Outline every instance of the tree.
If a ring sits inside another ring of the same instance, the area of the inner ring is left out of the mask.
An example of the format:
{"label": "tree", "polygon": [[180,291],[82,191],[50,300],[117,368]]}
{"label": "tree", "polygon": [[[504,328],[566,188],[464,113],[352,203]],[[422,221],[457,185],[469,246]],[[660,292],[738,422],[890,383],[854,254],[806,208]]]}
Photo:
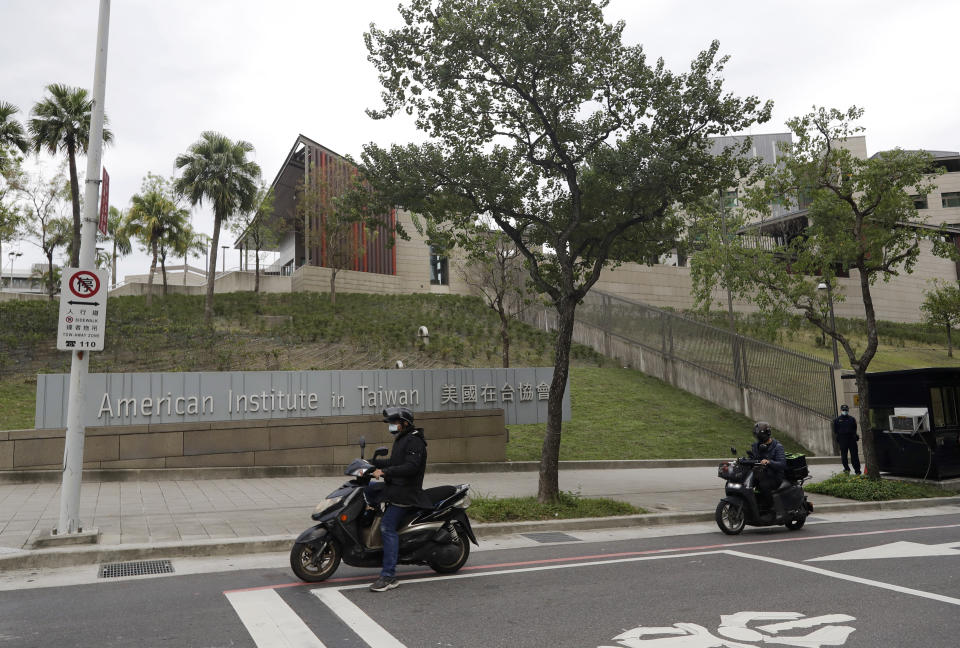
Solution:
{"label": "tree", "polygon": [[248,249],[252,243],[255,254],[255,277],[254,292],[259,292],[260,280],[260,253],[265,247],[272,246],[278,243],[284,230],[283,222],[273,219],[274,211],[274,195],[270,187],[260,186],[255,203],[256,207],[248,212],[241,213],[233,223],[230,230],[239,238],[244,238]]}
{"label": "tree", "polygon": [[21,124],[13,117],[20,109],[7,101],[0,101],[0,173],[17,157],[15,150],[25,155],[30,147],[30,143]]}
{"label": "tree", "polygon": [[[141,192],[131,198],[131,207],[127,214],[125,227],[129,234],[138,238],[151,255],[151,263],[148,279],[146,304],[149,308],[152,303],[152,285],[162,244],[169,245],[169,237],[176,236],[175,232],[186,224],[188,212],[178,206],[173,196],[171,184],[163,178],[149,173],[142,183]],[[166,290],[166,276],[164,271],[164,286]]]}
{"label": "tree", "polygon": [[[731,228],[751,227],[750,222],[762,216],[773,199],[804,195],[811,201],[806,217],[809,225],[801,234],[791,237],[738,236],[725,245],[718,235],[706,240],[691,262],[696,297],[700,304],[709,306],[711,289],[717,285],[728,287],[734,294],[748,299],[770,316],[798,310],[806,320],[842,345],[856,376],[865,462],[870,478],[879,478],[875,457],[866,373],[877,349],[879,337],[871,287],[879,279],[887,281],[901,273],[910,273],[920,253],[920,240],[930,239],[937,254],[950,254],[937,229],[926,227],[909,194],[927,195],[932,188],[931,178],[936,175],[930,154],[896,149],[862,160],[842,144],[861,129],[852,124],[863,112],[854,106],[845,112],[820,108],[787,122],[795,142],[784,149],[778,165],[764,169],[749,192],[746,214]],[[865,347],[857,348],[848,335],[840,331],[829,316],[829,300],[842,301],[845,297],[836,277],[848,273],[855,282],[863,304]],[[832,292],[817,289],[821,282],[832,288]],[[719,232],[716,227],[700,230]]]}
{"label": "tree", "polygon": [[513,242],[504,232],[481,225],[473,230],[461,230],[459,246],[467,253],[466,264],[459,270],[463,280],[482,296],[489,307],[496,312],[499,318],[502,349],[502,366],[507,369],[510,365],[510,321],[525,309],[528,303],[525,288],[527,274],[521,253]]}
{"label": "tree", "polygon": [[944,326],[947,332],[948,348],[948,357],[953,357],[952,346],[952,328],[960,323],[960,285],[956,282],[950,282],[935,285],[933,290],[925,292],[925,298],[920,307],[924,314],[924,318],[931,324]]}
{"label": "tree", "polygon": [[3,275],[2,268],[3,250],[2,245],[5,241],[10,242],[17,241],[26,231],[26,220],[24,212],[16,199],[17,193],[10,180],[17,178],[22,172],[18,158],[13,157],[5,162],[6,166],[0,168],[0,288],[2,288],[2,279]]}
{"label": "tree", "polygon": [[98,232],[98,240],[102,242],[108,242],[112,244],[112,251],[110,255],[111,287],[115,289],[117,282],[117,259],[132,253],[130,234],[126,228],[126,220],[122,211],[115,207],[110,206],[108,211],[107,234],[103,235]]}
{"label": "tree", "polygon": [[247,159],[247,154],[254,150],[250,143],[240,140],[234,142],[220,133],[207,131],[201,134],[201,139],[191,145],[187,153],[179,155],[175,162],[176,167],[182,170],[182,176],[175,181],[175,190],[188,198],[192,205],[202,204],[204,197],[212,203],[214,214],[214,224],[209,263],[207,289],[204,313],[204,322],[208,327],[212,323],[214,286],[219,238],[221,226],[236,214],[248,211],[254,208],[261,169],[256,163]]}
{"label": "tree", "polygon": [[707,137],[741,130],[768,118],[771,106],[723,93],[721,74],[727,58],[718,58],[716,41],[694,60],[688,73],[674,74],[660,61],[650,66],[641,47],[622,43],[623,23],[607,24],[602,17],[607,0],[412,0],[399,8],[406,26],[386,33],[373,26],[365,37],[371,60],[379,69],[384,109],[369,113],[379,119],[403,111],[415,115],[417,127],[429,136],[427,143],[382,149],[370,143],[363,150],[363,173],[386,202],[462,228],[474,226],[482,215],[510,236],[527,263],[534,287],[547,295],[558,314],[558,331],[545,437],[541,454],[538,499],[553,502],[559,497],[558,475],[562,409],[576,308],[607,266],[654,257],[671,246],[680,224],[674,208],[716,187],[724,176],[733,177],[748,148],[710,155]]}
{"label": "tree", "polygon": [[67,219],[57,217],[67,192],[67,182],[61,171],[47,181],[40,172],[33,176],[19,168],[16,173],[7,175],[7,181],[19,197],[26,222],[26,232],[29,236],[28,241],[40,248],[47,259],[47,269],[42,274],[41,278],[47,290],[50,300],[54,298],[59,286],[59,271],[53,266],[53,257],[57,249],[65,246],[70,242],[72,229]]}
{"label": "tree", "polygon": [[[34,104],[29,126],[35,152],[45,150],[53,156],[59,151],[66,151],[68,160],[71,197],[73,210],[73,230],[70,263],[72,267],[79,267],[79,258],[81,225],[79,181],[76,160],[78,153],[87,154],[93,100],[89,98],[87,90],[60,84],[51,84],[46,87],[49,96]],[[103,143],[110,143],[113,138],[112,132],[106,126],[109,120],[104,116]]]}
{"label": "tree", "polygon": [[[189,215],[185,210],[179,210],[179,217],[166,230],[159,243],[159,256],[163,280],[163,295],[168,295],[168,287],[166,267],[165,263],[168,255],[172,254],[185,259],[186,267],[186,256],[196,245],[197,235],[187,219]],[[184,280],[186,277],[186,270],[184,266]]]}

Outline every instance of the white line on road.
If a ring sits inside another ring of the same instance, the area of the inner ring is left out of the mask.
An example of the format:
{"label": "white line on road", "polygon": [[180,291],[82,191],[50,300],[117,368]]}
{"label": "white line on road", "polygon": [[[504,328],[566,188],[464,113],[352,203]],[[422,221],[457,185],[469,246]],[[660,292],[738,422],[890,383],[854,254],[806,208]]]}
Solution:
{"label": "white line on road", "polygon": [[725,550],[719,553],[761,561],[802,570],[821,575],[907,594],[960,606],[960,599],[883,582],[831,571],[803,564],[770,557],[751,554],[734,550]]}
{"label": "white line on road", "polygon": [[326,648],[323,644],[296,613],[287,605],[275,590],[254,590],[248,591],[229,592],[225,594],[258,648]]}
{"label": "white line on road", "polygon": [[404,644],[399,641],[342,594],[339,589],[327,588],[312,591],[318,598],[364,641],[373,648],[406,648]]}

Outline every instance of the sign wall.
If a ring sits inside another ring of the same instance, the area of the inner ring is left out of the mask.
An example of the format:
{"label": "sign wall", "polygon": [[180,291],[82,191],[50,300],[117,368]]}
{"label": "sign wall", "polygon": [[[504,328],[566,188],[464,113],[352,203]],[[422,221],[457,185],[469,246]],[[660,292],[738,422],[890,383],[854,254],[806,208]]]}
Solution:
{"label": "sign wall", "polygon": [[[547,401],[554,368],[250,372],[143,373],[89,374],[87,380],[84,426],[108,426],[376,414],[389,406],[407,406],[415,412],[503,409],[507,425],[546,422]],[[41,374],[37,376],[36,429],[65,428],[69,386],[69,374]],[[563,400],[563,420],[570,419],[569,385]]]}

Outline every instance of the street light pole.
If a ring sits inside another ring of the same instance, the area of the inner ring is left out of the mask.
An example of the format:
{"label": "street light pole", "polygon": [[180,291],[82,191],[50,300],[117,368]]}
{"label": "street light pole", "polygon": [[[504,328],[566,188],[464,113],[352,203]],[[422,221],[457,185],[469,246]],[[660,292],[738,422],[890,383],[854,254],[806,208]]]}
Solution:
{"label": "street light pole", "polygon": [[[104,106],[110,9],[110,0],[100,0],[91,117],[87,150],[87,167],[85,176],[84,215],[82,223],[79,256],[79,268],[94,268],[95,251],[99,201],[104,118]],[[72,355],[63,464],[59,518],[55,533],[59,536],[82,532],[79,516],[80,494],[85,434],[84,411],[86,404],[86,388],[89,360],[89,352],[73,350]]]}
{"label": "street light pole", "polygon": [[225,245],[221,246],[222,250],[223,250],[222,261],[222,273],[226,273],[225,272],[226,250],[230,247],[228,245]]}
{"label": "street light pole", "polygon": [[[831,282],[821,282],[818,286],[819,290],[826,289],[828,298],[831,331],[835,334],[836,332],[834,310],[834,306],[832,296],[832,287]],[[840,367],[837,341],[835,336],[831,335],[833,358],[833,365],[835,369]]]}

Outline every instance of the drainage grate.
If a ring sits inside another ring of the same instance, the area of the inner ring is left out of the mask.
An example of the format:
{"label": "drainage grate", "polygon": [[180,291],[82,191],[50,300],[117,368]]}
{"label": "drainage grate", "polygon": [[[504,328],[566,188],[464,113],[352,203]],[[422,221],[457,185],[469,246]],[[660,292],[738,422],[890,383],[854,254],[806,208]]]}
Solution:
{"label": "drainage grate", "polygon": [[571,542],[577,542],[581,541],[580,539],[565,533],[559,532],[541,532],[539,533],[532,533],[522,534],[523,536],[540,543]]}
{"label": "drainage grate", "polygon": [[157,560],[137,561],[118,563],[113,563],[101,565],[98,575],[99,578],[111,578],[131,576],[149,575],[173,573],[174,571],[170,560]]}

